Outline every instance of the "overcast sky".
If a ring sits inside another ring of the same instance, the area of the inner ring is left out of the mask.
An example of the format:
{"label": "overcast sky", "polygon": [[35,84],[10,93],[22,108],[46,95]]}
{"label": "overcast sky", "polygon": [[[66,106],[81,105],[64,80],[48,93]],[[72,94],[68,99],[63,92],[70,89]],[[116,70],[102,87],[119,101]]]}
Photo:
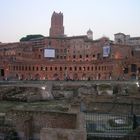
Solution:
{"label": "overcast sky", "polygon": [[49,30],[50,26],[51,18],[53,11],[62,12],[64,16],[64,20],[65,34],[69,36],[78,35],[85,35],[89,27],[93,32],[93,38],[96,39],[105,36],[109,37],[110,39],[114,39],[114,33],[122,32],[126,34],[130,34],[132,36],[140,36],[140,0],[0,0],[0,42],[17,42],[20,38],[29,34],[41,34],[45,36],[49,36]]}

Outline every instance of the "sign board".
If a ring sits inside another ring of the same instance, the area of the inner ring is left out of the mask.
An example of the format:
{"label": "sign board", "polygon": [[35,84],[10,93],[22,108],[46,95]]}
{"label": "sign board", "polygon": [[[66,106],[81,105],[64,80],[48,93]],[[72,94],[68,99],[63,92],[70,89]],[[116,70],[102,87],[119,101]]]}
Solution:
{"label": "sign board", "polygon": [[103,49],[103,57],[108,57],[110,53],[110,46],[104,46]]}
{"label": "sign board", "polygon": [[45,48],[44,51],[44,57],[49,58],[55,58],[55,49],[51,48]]}

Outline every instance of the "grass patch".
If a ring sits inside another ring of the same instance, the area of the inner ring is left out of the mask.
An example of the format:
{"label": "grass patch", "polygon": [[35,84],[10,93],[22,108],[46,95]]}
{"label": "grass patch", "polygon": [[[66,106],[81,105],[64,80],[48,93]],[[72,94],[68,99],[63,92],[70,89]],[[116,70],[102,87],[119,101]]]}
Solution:
{"label": "grass patch", "polygon": [[112,86],[108,84],[100,84],[102,85],[98,85],[98,89],[101,90],[111,90],[112,88]]}

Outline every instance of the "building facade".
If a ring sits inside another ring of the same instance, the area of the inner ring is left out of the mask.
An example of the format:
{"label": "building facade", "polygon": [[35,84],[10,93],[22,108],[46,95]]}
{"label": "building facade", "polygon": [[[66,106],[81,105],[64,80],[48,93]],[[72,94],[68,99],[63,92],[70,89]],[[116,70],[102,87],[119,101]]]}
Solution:
{"label": "building facade", "polygon": [[97,40],[93,40],[93,33],[90,29],[86,35],[68,37],[64,35],[63,14],[54,12],[52,16],[51,21],[50,36],[41,38],[33,39],[29,41],[20,42],[14,43],[0,44],[0,59],[1,57],[0,66],[0,78],[7,80],[69,80],[107,80],[138,79],[140,72],[140,61],[139,56],[140,52],[138,46],[128,44],[124,43],[118,43],[116,38],[115,42],[106,37],[103,37]]}
{"label": "building facade", "polygon": [[123,33],[118,33],[114,35],[115,43],[120,44],[125,44],[137,47],[140,47],[140,37],[130,37],[130,35],[126,35]]}

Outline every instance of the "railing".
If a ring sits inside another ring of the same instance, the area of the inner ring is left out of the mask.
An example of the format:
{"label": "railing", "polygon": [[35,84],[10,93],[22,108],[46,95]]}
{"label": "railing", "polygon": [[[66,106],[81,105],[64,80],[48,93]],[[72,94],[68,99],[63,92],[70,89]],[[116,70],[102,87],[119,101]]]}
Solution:
{"label": "railing", "polygon": [[135,117],[134,115],[124,115],[99,113],[85,112],[86,127],[88,140],[123,140],[140,140],[140,135],[135,134],[136,125],[135,122],[136,122]]}

